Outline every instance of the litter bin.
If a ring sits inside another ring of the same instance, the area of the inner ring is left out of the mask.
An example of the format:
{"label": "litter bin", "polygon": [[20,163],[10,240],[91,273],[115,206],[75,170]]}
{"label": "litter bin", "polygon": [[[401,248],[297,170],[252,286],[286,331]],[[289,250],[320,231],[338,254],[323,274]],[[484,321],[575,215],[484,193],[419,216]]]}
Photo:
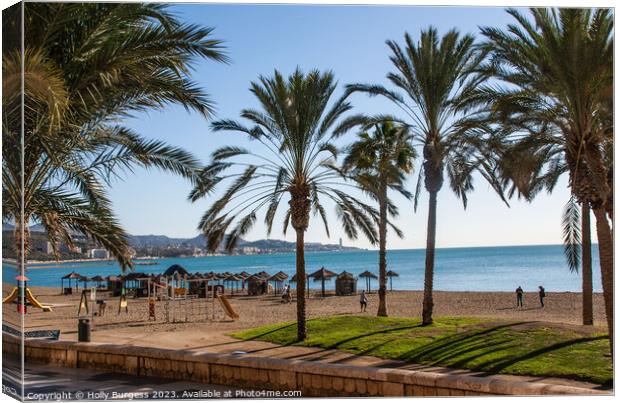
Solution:
{"label": "litter bin", "polygon": [[90,342],[91,336],[91,328],[90,319],[88,318],[79,318],[78,321],[78,341],[81,342]]}

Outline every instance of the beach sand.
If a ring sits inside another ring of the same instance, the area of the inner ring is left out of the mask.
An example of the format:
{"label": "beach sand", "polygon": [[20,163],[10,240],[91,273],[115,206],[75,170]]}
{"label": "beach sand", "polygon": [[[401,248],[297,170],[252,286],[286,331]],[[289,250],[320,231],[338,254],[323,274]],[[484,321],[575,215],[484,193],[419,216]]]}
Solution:
{"label": "beach sand", "polygon": [[[275,295],[251,297],[241,294],[229,296],[231,304],[240,317],[236,322],[227,317],[217,301],[198,299],[190,301],[170,303],[168,321],[177,323],[168,323],[165,317],[166,303],[160,300],[156,304],[156,321],[148,321],[148,307],[146,299],[128,299],[128,313],[122,312],[118,314],[119,298],[106,297],[107,306],[106,315],[94,318],[92,341],[128,343],[173,348],[187,348],[204,342],[205,338],[224,336],[234,331],[287,321],[294,321],[296,317],[296,303],[284,304],[280,302],[280,297]],[[603,298],[601,294],[594,294],[594,310],[595,328],[581,326],[581,295],[577,293],[560,293],[548,292],[544,308],[540,308],[537,293],[526,293],[524,307],[516,309],[514,293],[505,292],[447,292],[435,291],[434,296],[434,315],[490,318],[521,321],[543,321],[561,323],[580,332],[605,331]],[[25,322],[27,330],[42,329],[61,329],[61,339],[77,340],[77,317],[80,295],[59,296],[59,288],[32,287],[33,293],[43,305],[53,305],[53,312],[43,312],[39,309],[30,306]],[[319,291],[313,290],[307,304],[308,318],[336,315],[376,315],[378,296],[375,292],[368,294],[368,308],[366,313],[360,313],[358,296],[339,297],[335,296],[320,297]],[[422,291],[394,291],[388,293],[388,312],[390,316],[417,317],[421,315]],[[6,323],[20,324],[15,304],[3,304],[3,318]],[[6,296],[13,286],[5,284],[2,293]],[[97,299],[104,297],[104,293],[98,293]],[[184,337],[175,337],[183,332]]]}
{"label": "beach sand", "polygon": [[[410,369],[450,373],[459,373],[468,371],[397,362],[366,356],[354,356],[346,352],[294,346],[278,346],[262,341],[240,341],[229,336],[234,331],[287,321],[294,321],[296,316],[296,303],[282,304],[278,295],[251,297],[239,294],[228,298],[240,317],[238,321],[233,321],[226,317],[217,302],[201,300],[192,302],[187,311],[193,313],[186,322],[166,323],[164,314],[165,302],[159,301],[156,306],[157,321],[148,321],[148,308],[146,299],[128,299],[129,313],[118,314],[118,298],[106,298],[108,307],[105,316],[95,318],[91,341],[96,342],[231,354],[241,351],[245,354],[276,358],[317,360],[363,366],[391,366]],[[517,310],[513,293],[505,292],[447,292],[435,291],[434,316],[455,316],[488,318],[502,320],[552,322],[554,327],[561,326],[579,333],[605,332],[603,296],[594,294],[595,327],[581,325],[581,295],[577,293],[547,293],[545,308],[539,308],[537,293],[525,293],[525,307]],[[31,307],[25,321],[27,330],[42,329],[61,329],[61,340],[77,340],[77,313],[80,295],[60,296],[58,288],[33,287],[32,291],[41,303],[54,305],[53,312],[47,312]],[[359,313],[359,296],[321,298],[316,289],[307,301],[307,318],[336,315],[375,315],[378,301],[377,293],[368,294],[369,305],[366,313]],[[391,316],[414,317],[421,315],[422,291],[395,291],[388,293],[388,312]],[[3,304],[3,318],[6,323],[20,324],[15,304]],[[544,378],[547,383],[593,388],[599,385],[559,378]],[[4,283],[2,295],[7,295],[13,286]],[[540,381],[540,378],[518,377],[520,381]],[[184,315],[178,312],[176,320],[185,320]],[[215,319],[211,321],[213,305],[215,308]],[[511,380],[511,375],[498,375]]]}

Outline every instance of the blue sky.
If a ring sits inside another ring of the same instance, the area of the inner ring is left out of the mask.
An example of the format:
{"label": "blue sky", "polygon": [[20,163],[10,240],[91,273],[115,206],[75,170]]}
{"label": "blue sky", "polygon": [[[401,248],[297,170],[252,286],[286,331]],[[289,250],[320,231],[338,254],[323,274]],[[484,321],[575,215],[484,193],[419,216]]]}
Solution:
{"label": "blue sky", "polygon": [[[340,6],[265,5],[261,6],[193,4],[171,6],[184,21],[215,27],[214,36],[225,41],[232,64],[226,65],[205,61],[197,62],[193,78],[208,91],[217,105],[217,118],[237,118],[242,108],[255,107],[256,103],[248,90],[250,82],[262,74],[269,75],[275,68],[288,75],[298,66],[307,71],[313,68],[333,71],[339,83],[338,96],[345,84],[359,82],[387,84],[385,76],[391,68],[385,39],[402,40],[405,30],[417,39],[421,30],[432,24],[442,33],[456,27],[462,32],[477,34],[479,26],[504,26],[512,20],[501,8],[484,7]],[[532,203],[513,200],[510,208],[506,207],[480,177],[475,177],[476,190],[470,195],[468,209],[464,211],[461,203],[451,192],[446,182],[438,198],[437,247],[561,243],[560,221],[562,208],[569,197],[566,178],[561,179],[553,195],[542,195]],[[199,218],[213,199],[206,199],[191,205],[186,199],[191,185],[178,177],[156,171],[138,170],[112,185],[111,196],[121,221],[131,234],[161,234],[177,237],[197,236],[196,228]],[[248,141],[237,133],[212,133],[206,120],[179,107],[171,106],[164,110],[141,114],[130,119],[127,124],[148,138],[160,139],[189,150],[206,163],[212,150],[226,144],[247,145]],[[402,211],[397,223],[407,234],[403,240],[390,233],[388,240],[388,248],[424,248],[426,236],[427,193],[423,193],[418,211],[414,215],[412,203],[397,196],[393,198]],[[341,236],[345,245],[371,247],[365,239],[349,241],[335,223],[331,229],[331,238],[327,239],[320,223],[314,219],[306,236],[307,241],[337,243]],[[399,110],[385,101],[356,94],[352,99],[354,112],[399,114]],[[264,226],[260,217],[247,239],[267,238]],[[275,226],[271,238],[283,239],[279,225]],[[336,220],[333,208],[329,208],[328,214]],[[414,184],[413,176],[408,183],[411,190]],[[290,231],[285,239],[294,240]]]}

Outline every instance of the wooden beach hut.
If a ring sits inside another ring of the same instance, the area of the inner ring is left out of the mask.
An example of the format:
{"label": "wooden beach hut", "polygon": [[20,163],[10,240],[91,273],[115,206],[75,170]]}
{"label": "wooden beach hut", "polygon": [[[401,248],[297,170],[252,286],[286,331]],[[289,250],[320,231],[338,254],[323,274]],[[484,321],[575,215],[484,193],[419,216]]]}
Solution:
{"label": "wooden beach hut", "polygon": [[338,275],[335,282],[336,295],[341,296],[354,295],[357,291],[357,278],[352,274],[348,272],[344,271]]}
{"label": "wooden beach hut", "polygon": [[262,276],[255,274],[247,278],[247,291],[248,295],[262,295],[268,292],[268,288],[267,279]]}
{"label": "wooden beach hut", "polygon": [[308,276],[312,278],[313,278],[314,281],[321,281],[321,293],[322,297],[325,297],[325,281],[326,281],[336,276],[337,276],[337,274],[323,267],[320,267],[322,268],[313,273]]}
{"label": "wooden beach hut", "polygon": [[130,290],[133,292],[133,296],[137,298],[148,297],[148,284],[150,277],[148,274],[139,272],[132,272],[123,277],[123,286],[126,290]]}
{"label": "wooden beach hut", "polygon": [[369,292],[370,292],[371,289],[370,286],[371,279],[377,279],[378,277],[373,273],[369,271],[365,271],[358,276],[361,278],[365,278],[366,280],[366,291]]}
{"label": "wooden beach hut", "polygon": [[111,275],[107,277],[107,290],[111,293],[113,297],[120,296],[122,292],[124,285],[123,280],[121,276]]}

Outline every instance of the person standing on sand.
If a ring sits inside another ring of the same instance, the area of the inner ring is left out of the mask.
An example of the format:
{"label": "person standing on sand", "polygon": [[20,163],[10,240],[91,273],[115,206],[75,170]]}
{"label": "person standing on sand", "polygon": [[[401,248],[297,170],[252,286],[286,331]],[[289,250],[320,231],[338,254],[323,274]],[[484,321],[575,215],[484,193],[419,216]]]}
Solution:
{"label": "person standing on sand", "polygon": [[517,290],[516,288],[517,303],[517,307],[523,307],[523,290],[521,286],[518,286]]}
{"label": "person standing on sand", "polygon": [[545,290],[543,286],[539,286],[539,296],[541,307],[542,308],[544,308],[544,298],[546,297]]}
{"label": "person standing on sand", "polygon": [[367,298],[364,290],[363,289],[360,295],[360,312],[366,312],[367,304]]}

